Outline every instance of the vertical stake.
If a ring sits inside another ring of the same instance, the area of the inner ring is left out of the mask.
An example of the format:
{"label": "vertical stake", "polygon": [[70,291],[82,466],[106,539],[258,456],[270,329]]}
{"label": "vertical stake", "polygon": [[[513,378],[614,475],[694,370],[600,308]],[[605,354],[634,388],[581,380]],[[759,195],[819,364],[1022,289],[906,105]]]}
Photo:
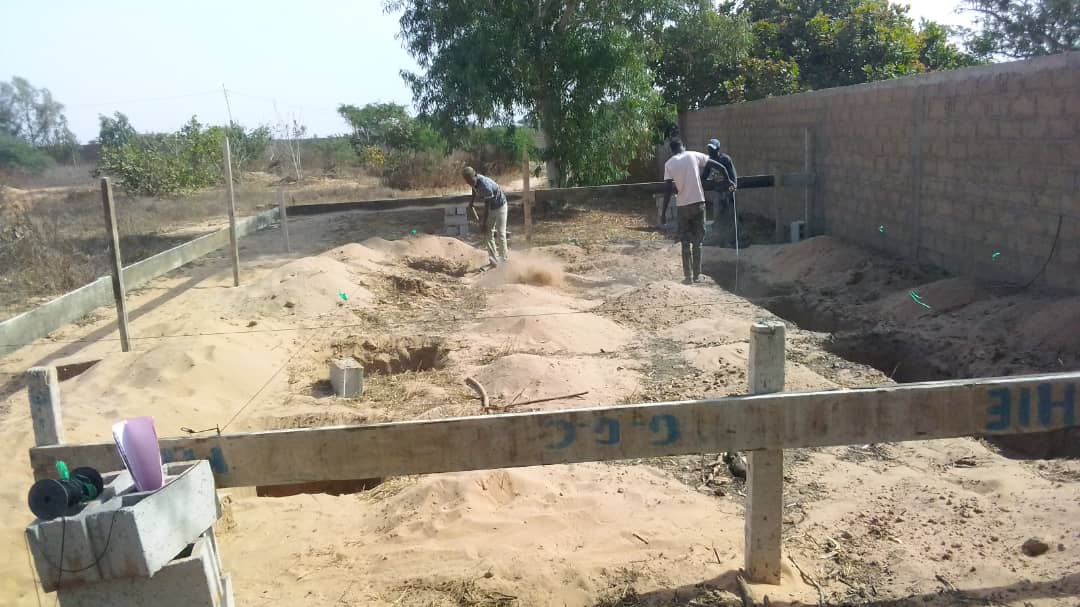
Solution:
{"label": "vertical stake", "polygon": [[291,248],[288,229],[288,224],[286,202],[286,197],[283,189],[278,189],[280,223],[283,234],[285,245],[285,249],[287,253],[291,253]]}
{"label": "vertical stake", "polygon": [[781,205],[781,176],[776,165],[773,165],[771,169],[774,178],[773,193],[774,221],[774,242],[778,243],[783,241],[783,231]]}
{"label": "vertical stake", "polygon": [[226,180],[228,197],[228,213],[230,225],[230,237],[234,282],[234,286],[238,287],[240,284],[239,271],[239,257],[233,179],[231,160],[231,151],[228,137],[226,137],[224,143],[224,153]]}
{"label": "vertical stake", "polygon": [[[807,238],[811,236],[810,225],[810,184],[805,184],[803,188],[804,217],[803,238]],[[804,157],[803,170],[804,176],[808,176],[811,172],[811,146],[810,131],[809,127],[804,127]]]}
{"label": "vertical stake", "polygon": [[114,299],[117,309],[118,323],[122,352],[130,352],[128,325],[128,317],[126,307],[126,292],[123,277],[123,270],[114,200],[111,185],[110,179],[106,177],[101,179],[101,188],[105,223],[111,250],[110,261]]}
{"label": "vertical stake", "polygon": [[60,391],[57,373],[55,367],[33,367],[27,371],[28,395],[36,447],[54,445],[64,443]]}
{"label": "vertical stake", "polygon": [[530,164],[527,151],[523,161],[523,206],[526,241],[531,243],[532,239],[532,208]]}
{"label": "vertical stake", "polygon": [[[750,451],[748,459],[747,482],[747,501],[745,531],[745,569],[750,580],[756,583],[779,584],[781,577],[781,539],[783,512],[783,450],[769,450]],[[780,392],[784,386],[785,344],[785,325],[778,321],[765,321],[754,324],[751,330],[749,362],[749,381],[751,394],[762,394]],[[768,420],[767,427],[779,430],[783,428],[783,417]]]}

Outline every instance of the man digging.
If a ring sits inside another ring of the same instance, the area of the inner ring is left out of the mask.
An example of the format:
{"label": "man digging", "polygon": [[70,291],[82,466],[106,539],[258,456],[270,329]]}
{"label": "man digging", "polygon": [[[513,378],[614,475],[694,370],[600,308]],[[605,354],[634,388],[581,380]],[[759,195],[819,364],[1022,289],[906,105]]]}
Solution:
{"label": "man digging", "polygon": [[724,165],[702,153],[686,150],[680,139],[673,139],[669,145],[673,156],[665,163],[664,176],[666,187],[662,218],[666,217],[672,193],[677,193],[677,215],[678,231],[682,247],[682,259],[685,284],[701,282],[701,247],[705,237],[706,207],[702,177],[706,169],[718,171],[728,176],[729,190],[734,192],[734,185]]}
{"label": "man digging", "polygon": [[486,202],[483,224],[483,232],[489,256],[490,267],[494,267],[508,260],[508,251],[506,233],[508,206],[506,196],[498,184],[490,178],[479,174],[471,167],[466,166],[462,172],[463,177],[472,189],[472,197],[469,204],[469,210],[471,214],[476,215],[474,204],[478,197]]}

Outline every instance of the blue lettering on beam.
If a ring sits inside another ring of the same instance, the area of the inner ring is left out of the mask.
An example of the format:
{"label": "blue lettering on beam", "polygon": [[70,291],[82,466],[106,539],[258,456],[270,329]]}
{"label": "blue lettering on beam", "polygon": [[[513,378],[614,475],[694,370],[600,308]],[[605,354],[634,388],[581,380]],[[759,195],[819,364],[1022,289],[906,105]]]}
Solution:
{"label": "blue lettering on beam", "polygon": [[1038,407],[1040,424],[1044,427],[1053,427],[1054,409],[1061,408],[1063,412],[1063,422],[1065,426],[1073,426],[1075,417],[1075,384],[1068,384],[1064,386],[1064,398],[1060,401],[1054,401],[1052,393],[1053,384],[1040,384],[1038,388]]}
{"label": "blue lettering on beam", "polygon": [[547,420],[544,425],[546,427],[558,427],[563,433],[562,440],[548,445],[546,448],[560,450],[565,449],[575,442],[576,438],[576,430],[573,424],[564,420]]}
{"label": "blue lettering on beam", "polygon": [[679,441],[681,437],[678,418],[672,415],[657,415],[652,418],[649,423],[650,430],[655,434],[661,432],[662,426],[666,436],[660,440],[652,441],[651,444],[658,446],[665,446],[673,444]]}
{"label": "blue lettering on beam", "polygon": [[213,447],[210,452],[209,461],[212,471],[217,474],[227,474],[229,470],[227,463],[220,448],[216,447]]}
{"label": "blue lettering on beam", "polygon": [[607,438],[597,439],[597,443],[601,445],[615,445],[619,444],[621,439],[620,430],[620,424],[618,420],[601,416],[596,422],[594,429],[594,433],[601,435],[606,435]]}
{"label": "blue lettering on beam", "polygon": [[[988,392],[991,402],[986,411],[988,418],[984,431],[999,433],[1015,428],[1020,429],[1032,428],[1032,389],[1024,387],[1012,389],[1004,388],[993,389]],[[1075,425],[1076,417],[1076,384],[1064,384],[1062,398],[1054,400],[1054,383],[1044,383],[1036,386],[1037,401],[1038,427],[1047,430],[1061,426],[1067,427]],[[1055,420],[1059,408],[1061,424],[1056,424]]]}

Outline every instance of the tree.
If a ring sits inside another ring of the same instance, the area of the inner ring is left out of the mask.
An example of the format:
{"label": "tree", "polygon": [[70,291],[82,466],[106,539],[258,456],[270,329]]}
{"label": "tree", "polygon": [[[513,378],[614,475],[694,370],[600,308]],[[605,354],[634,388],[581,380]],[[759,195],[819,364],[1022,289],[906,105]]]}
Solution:
{"label": "tree", "polygon": [[920,48],[919,60],[927,70],[933,71],[954,69],[976,65],[980,63],[980,59],[973,54],[961,49],[950,40],[954,32],[947,26],[926,20],[922,20],[919,32]]}
{"label": "tree", "polygon": [[137,133],[126,115],[118,111],[111,118],[104,115],[99,115],[99,130],[98,143],[103,147],[118,148],[127,144],[136,137]]}
{"label": "tree", "polygon": [[402,73],[413,90],[414,105],[448,136],[471,125],[511,124],[523,114],[540,124],[548,144],[546,154],[554,166],[555,180],[561,184],[605,183],[623,179],[632,160],[656,142],[656,129],[659,123],[672,120],[672,111],[655,88],[651,69],[657,50],[656,37],[677,2],[637,0],[584,2],[571,0],[520,0],[494,3],[483,0],[385,0],[386,11],[403,11],[399,22],[407,50],[419,62],[423,73]]}
{"label": "tree", "polygon": [[724,83],[739,76],[738,67],[748,58],[755,38],[750,24],[746,17],[739,17],[714,6],[711,0],[702,0],[679,9],[670,25],[664,28],[660,37],[660,53],[654,65],[657,83],[666,99],[681,111],[732,101]]}
{"label": "tree", "polygon": [[53,164],[49,155],[27,143],[26,141],[5,132],[0,132],[0,168],[8,169],[36,175],[41,173]]}
{"label": "tree", "polygon": [[969,38],[969,47],[977,56],[1002,55],[1013,58],[1025,58],[1080,50],[1080,0],[965,0],[963,9],[974,14],[980,30]]}
{"label": "tree", "polygon": [[61,149],[74,147],[78,142],[68,127],[66,118],[63,113],[64,106],[54,99],[50,91],[46,88],[36,89],[26,79],[14,76],[10,82],[0,82],[0,131],[21,139],[35,147]]}

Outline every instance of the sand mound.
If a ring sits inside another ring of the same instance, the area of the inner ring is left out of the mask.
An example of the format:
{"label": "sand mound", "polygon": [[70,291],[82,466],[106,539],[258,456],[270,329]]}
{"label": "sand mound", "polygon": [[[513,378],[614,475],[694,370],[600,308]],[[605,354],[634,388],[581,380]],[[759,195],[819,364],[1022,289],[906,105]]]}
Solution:
{"label": "sand mound", "polygon": [[491,288],[486,298],[487,310],[509,311],[515,312],[525,307],[559,307],[574,310],[586,310],[599,305],[599,301],[575,298],[567,296],[547,288],[515,283],[503,285]]}
{"label": "sand mound", "polygon": [[505,317],[488,318],[481,320],[472,334],[485,337],[489,344],[512,351],[535,350],[546,352],[566,352],[586,354],[617,352],[629,343],[633,336],[632,332],[607,319],[593,314],[577,312],[568,308],[552,307],[531,307],[515,310],[513,314]]}
{"label": "sand mound", "polygon": [[602,304],[595,310],[622,323],[654,330],[672,327],[688,321],[717,313],[722,309],[718,304],[725,302],[735,303],[741,301],[722,290],[689,285],[684,285],[669,281],[660,281],[651,283],[624,293]]}
{"label": "sand mound", "polygon": [[[688,344],[725,343],[736,341],[749,341],[751,328],[754,323],[753,319],[728,316],[717,316],[713,317],[693,319],[660,332],[661,337]],[[704,311],[709,311],[707,307]]]}
{"label": "sand mound", "polygon": [[1076,353],[1080,350],[1078,339],[1080,332],[1080,297],[1073,297],[1034,306],[1020,321],[1015,330],[1016,334],[1032,347]]}
{"label": "sand mound", "polygon": [[82,374],[64,383],[65,424],[91,429],[100,438],[107,437],[111,423],[125,418],[143,415],[153,416],[159,434],[163,436],[180,435],[182,426],[200,429],[226,423],[282,364],[288,353],[287,348],[274,348],[279,342],[277,337],[249,336],[241,343],[224,338],[203,338],[197,343],[181,340],[168,341],[145,351],[109,355]]}
{"label": "sand mound", "polygon": [[[681,354],[688,364],[702,371],[731,377],[737,380],[725,382],[735,393],[747,393],[749,389],[747,382],[748,359],[749,343],[738,343],[714,347],[686,349]],[[799,391],[833,389],[839,387],[834,383],[802,365],[788,360],[785,366],[785,391]]]}
{"label": "sand mound", "polygon": [[769,271],[769,280],[775,282],[806,281],[831,274],[844,272],[871,256],[868,252],[853,245],[847,244],[827,236],[820,236],[802,241],[796,244],[771,247],[753,247],[749,249],[751,262],[764,265]]}
{"label": "sand mound", "polygon": [[495,269],[485,273],[480,280],[480,285],[489,288],[507,284],[525,284],[529,285],[562,288],[565,284],[565,273],[561,262],[552,257],[538,253],[515,253],[508,262],[501,264]]}
{"label": "sand mound", "polygon": [[475,376],[484,386],[496,406],[504,406],[511,403],[588,392],[584,397],[539,404],[534,408],[557,409],[614,404],[632,394],[639,388],[641,377],[639,372],[627,368],[631,365],[628,361],[585,357],[562,359],[526,354],[514,354],[499,359],[484,368]]}
{"label": "sand mound", "polygon": [[[355,308],[370,304],[374,299],[374,295],[366,289],[355,284],[345,263],[326,257],[320,256],[304,258],[283,265],[241,291],[238,311],[245,314],[256,313],[268,316],[296,316],[308,318],[328,313],[339,308]],[[341,293],[345,293],[346,299],[341,298]]]}
{"label": "sand mound", "polygon": [[[990,292],[973,280],[966,278],[949,278],[891,294],[875,303],[876,313],[885,319],[901,322],[913,320],[920,317],[946,312],[958,309],[990,296]],[[930,308],[919,305],[911,296],[911,291],[915,292]]]}
{"label": "sand mound", "polygon": [[384,252],[367,247],[357,243],[350,243],[323,253],[322,256],[334,259],[344,264],[354,271],[370,273],[378,271],[379,265],[386,261],[387,256]]}
{"label": "sand mound", "polygon": [[482,267],[487,261],[486,253],[455,238],[425,235],[390,241],[377,237],[366,240],[360,243],[366,247],[383,253],[390,257],[398,258],[402,257],[417,258],[441,258],[446,260],[466,263],[470,269]]}

